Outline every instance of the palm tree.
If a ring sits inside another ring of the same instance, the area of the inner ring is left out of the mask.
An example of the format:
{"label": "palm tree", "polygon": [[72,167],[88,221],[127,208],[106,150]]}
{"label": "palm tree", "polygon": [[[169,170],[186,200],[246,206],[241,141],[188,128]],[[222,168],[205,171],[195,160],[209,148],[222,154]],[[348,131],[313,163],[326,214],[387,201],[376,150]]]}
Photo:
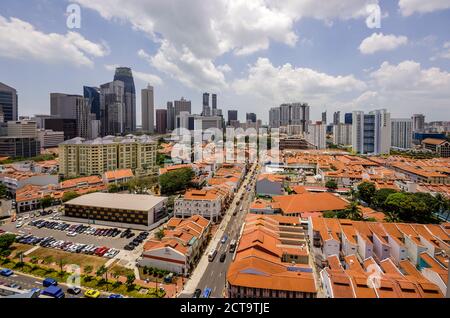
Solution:
{"label": "palm tree", "polygon": [[360,208],[356,202],[351,202],[346,208],[344,211],[346,215],[346,217],[352,220],[361,220],[363,219],[363,215]]}
{"label": "palm tree", "polygon": [[385,219],[387,222],[396,223],[401,221],[397,213],[395,212],[386,212],[386,216]]}

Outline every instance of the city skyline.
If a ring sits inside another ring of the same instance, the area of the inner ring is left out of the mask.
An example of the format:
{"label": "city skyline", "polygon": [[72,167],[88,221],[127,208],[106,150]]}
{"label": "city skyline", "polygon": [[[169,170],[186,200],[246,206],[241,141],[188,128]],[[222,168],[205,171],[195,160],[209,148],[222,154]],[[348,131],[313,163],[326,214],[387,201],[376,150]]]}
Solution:
{"label": "city skyline", "polygon": [[[365,1],[356,1],[343,5],[342,10],[335,10],[335,3],[318,6],[301,2],[281,5],[260,1],[240,3],[231,0],[226,7],[223,0],[216,3],[220,10],[211,12],[212,8],[195,2],[175,12],[164,4],[138,1],[119,5],[113,1],[102,11],[104,1],[73,1],[81,5],[82,24],[80,29],[68,29],[66,25],[66,3],[51,1],[28,2],[27,10],[23,10],[24,3],[6,2],[0,13],[0,28],[3,35],[14,34],[18,37],[33,36],[36,40],[33,47],[15,42],[6,36],[1,38],[7,50],[0,50],[0,67],[5,70],[0,81],[17,89],[19,97],[19,115],[30,115],[48,112],[50,91],[82,95],[83,86],[94,86],[111,80],[112,73],[117,65],[132,67],[137,92],[149,84],[155,87],[155,109],[163,108],[167,101],[172,101],[183,96],[192,101],[192,113],[202,113],[202,92],[210,92],[219,96],[217,107],[225,110],[238,109],[241,122],[246,113],[258,106],[263,122],[268,122],[268,110],[283,103],[302,101],[311,104],[311,119],[319,119],[322,111],[329,113],[385,108],[391,111],[393,117],[402,118],[420,112],[427,105],[427,121],[445,118],[450,89],[450,64],[447,35],[449,11],[447,6],[433,0],[427,8],[409,1],[379,1],[382,14],[381,29],[366,27]],[[165,23],[151,11],[160,12],[166,19],[179,17],[180,22],[195,20],[198,14],[211,17],[185,26],[193,30],[205,27],[201,34],[203,41],[197,41],[189,31],[181,33]],[[232,12],[254,12],[249,21],[251,28],[246,28],[238,22],[243,20]],[[223,43],[207,22],[219,23]],[[262,30],[257,22],[273,18],[274,24]],[[136,107],[137,124],[141,125],[141,109]],[[184,46],[187,59],[183,59],[177,49]],[[139,23],[137,13],[152,23]],[[125,16],[119,16],[123,5],[128,9]],[[270,80],[263,80],[262,74],[270,74]],[[66,52],[60,43],[65,43],[69,48]],[[139,93],[135,104],[141,105]],[[50,40],[52,32],[58,40]],[[119,18],[125,23],[116,23]]]}

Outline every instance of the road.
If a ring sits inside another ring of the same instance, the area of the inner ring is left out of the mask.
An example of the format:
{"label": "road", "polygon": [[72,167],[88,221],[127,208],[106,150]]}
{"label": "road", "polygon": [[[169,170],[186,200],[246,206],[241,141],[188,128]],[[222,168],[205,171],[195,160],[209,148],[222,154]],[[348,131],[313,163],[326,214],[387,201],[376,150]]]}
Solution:
{"label": "road", "polygon": [[[22,290],[30,290],[34,288],[38,288],[44,290],[45,288],[42,283],[44,279],[30,276],[15,272],[14,274],[8,277],[0,276],[0,284],[3,285],[14,283],[20,286]],[[78,295],[72,295],[67,293],[68,285],[59,283],[59,287],[63,289],[66,298],[84,298],[84,293],[87,289],[82,286],[82,292]],[[101,293],[100,298],[106,298],[110,295],[106,293]]]}
{"label": "road", "polygon": [[[229,246],[233,238],[237,240],[246,216],[249,206],[253,199],[253,191],[255,184],[254,173],[258,166],[256,162],[250,169],[235,196],[235,200],[231,205],[221,222],[220,227],[206,249],[202,257],[195,270],[179,297],[191,297],[197,287],[203,291],[206,288],[211,288],[212,290],[210,297],[224,297],[224,291],[225,287],[227,270],[232,260],[233,253],[229,253]],[[208,261],[207,253],[217,247],[218,251],[215,259],[211,262]],[[224,244],[220,242],[224,233],[229,237]],[[226,258],[224,262],[220,262],[220,257],[222,253],[226,253]],[[236,201],[242,196],[241,204],[236,205]],[[248,192],[245,188],[253,189]],[[233,216],[235,209],[237,214]],[[242,213],[240,210],[242,206]]]}

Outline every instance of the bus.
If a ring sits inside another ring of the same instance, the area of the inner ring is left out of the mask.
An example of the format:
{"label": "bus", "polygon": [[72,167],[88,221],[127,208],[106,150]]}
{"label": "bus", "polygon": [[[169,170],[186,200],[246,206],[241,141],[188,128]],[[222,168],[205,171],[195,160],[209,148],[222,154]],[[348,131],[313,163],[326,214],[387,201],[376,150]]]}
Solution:
{"label": "bus", "polygon": [[208,258],[209,262],[212,262],[217,254],[217,250],[215,249],[213,250],[211,250],[208,255]]}
{"label": "bus", "polygon": [[236,245],[236,240],[233,239],[230,244],[229,247],[229,252],[232,253],[235,251]]}

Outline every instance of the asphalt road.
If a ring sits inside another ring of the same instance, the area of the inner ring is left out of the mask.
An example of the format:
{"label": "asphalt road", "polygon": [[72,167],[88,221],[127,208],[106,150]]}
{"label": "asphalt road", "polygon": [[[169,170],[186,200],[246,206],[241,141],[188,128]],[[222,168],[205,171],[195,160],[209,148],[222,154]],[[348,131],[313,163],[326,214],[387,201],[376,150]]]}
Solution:
{"label": "asphalt road", "polygon": [[[39,288],[43,291],[45,288],[42,283],[43,279],[33,277],[14,272],[14,274],[8,277],[0,276],[0,284],[3,285],[14,283],[21,286],[21,290],[30,290],[34,288]],[[82,292],[78,295],[72,295],[67,292],[68,286],[64,284],[59,283],[59,287],[63,289],[66,298],[84,298],[84,292],[88,289],[82,288]],[[100,298],[107,298],[110,294],[101,293]]]}
{"label": "asphalt road", "polygon": [[[207,288],[211,288],[212,290],[210,297],[216,298],[220,298],[224,297],[224,293],[226,282],[226,275],[229,267],[232,261],[233,253],[228,252],[230,244],[233,239],[237,241],[243,224],[254,196],[255,181],[254,178],[250,180],[248,187],[252,190],[244,192],[244,196],[241,202],[241,204],[236,207],[237,214],[231,220],[227,225],[224,233],[229,237],[225,243],[219,242],[217,254],[213,261],[209,263],[204,273],[197,286],[197,288],[202,290],[202,292]],[[224,262],[220,262],[220,257],[222,253],[226,253],[226,258]],[[242,211],[239,210],[242,206]]]}

